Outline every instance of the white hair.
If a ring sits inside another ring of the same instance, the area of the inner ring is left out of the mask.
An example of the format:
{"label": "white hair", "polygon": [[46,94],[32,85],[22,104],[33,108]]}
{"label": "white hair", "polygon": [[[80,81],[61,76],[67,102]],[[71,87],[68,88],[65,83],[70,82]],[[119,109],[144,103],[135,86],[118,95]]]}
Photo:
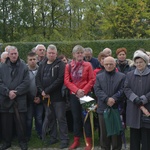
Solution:
{"label": "white hair", "polygon": [[8,45],[5,47],[5,51],[8,52],[9,47],[10,47],[12,46]]}
{"label": "white hair", "polygon": [[3,59],[4,55],[8,55],[8,53],[9,52],[5,51],[3,53],[2,51],[1,58],[2,59]]}
{"label": "white hair", "polygon": [[103,49],[103,52],[107,53],[108,51],[112,56],[112,50],[110,48],[107,48]]}
{"label": "white hair", "polygon": [[35,51],[36,51],[39,49],[37,48],[41,46],[44,47],[45,51],[46,50],[45,46],[43,44],[39,44],[35,47]]}

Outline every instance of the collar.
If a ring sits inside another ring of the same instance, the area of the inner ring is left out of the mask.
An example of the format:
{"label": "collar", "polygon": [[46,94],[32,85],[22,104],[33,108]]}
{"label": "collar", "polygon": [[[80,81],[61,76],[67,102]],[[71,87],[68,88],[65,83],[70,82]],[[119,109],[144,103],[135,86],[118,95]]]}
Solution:
{"label": "collar", "polygon": [[140,71],[136,68],[134,72],[135,75],[140,75],[141,76],[148,75],[150,73],[150,69],[147,67],[142,71]]}

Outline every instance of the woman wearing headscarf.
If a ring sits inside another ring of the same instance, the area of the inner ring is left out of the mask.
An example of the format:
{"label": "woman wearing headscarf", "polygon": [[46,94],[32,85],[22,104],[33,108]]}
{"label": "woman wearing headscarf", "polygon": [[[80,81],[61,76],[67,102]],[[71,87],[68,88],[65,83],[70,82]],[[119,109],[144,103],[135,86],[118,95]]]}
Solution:
{"label": "woman wearing headscarf", "polygon": [[[90,94],[90,92],[94,84],[95,80],[92,67],[90,63],[83,60],[84,58],[84,49],[82,46],[78,45],[77,45],[73,48],[72,52],[73,56],[73,60],[68,64],[66,65],[65,72],[64,82],[66,86],[70,89],[70,95],[71,111],[72,111],[74,127],[73,132],[74,136],[74,140],[73,144],[69,147],[69,150],[75,149],[75,148],[79,147],[80,143],[80,138],[82,135],[83,122],[82,121],[83,118],[82,107],[80,103],[79,98],[80,98],[86,95]],[[88,119],[84,125],[86,138],[87,144],[85,148],[85,150],[91,150],[92,148],[92,141],[91,128],[89,120]]]}
{"label": "woman wearing headscarf", "polygon": [[134,54],[133,58],[135,65],[136,68],[127,74],[125,83],[125,87],[124,91],[127,98],[126,120],[126,124],[130,127],[130,150],[140,150],[141,144],[142,146],[142,150],[150,150],[150,120],[149,118],[149,123],[146,121],[150,115],[150,70],[147,66],[149,61],[149,58],[147,54],[140,50],[136,50]]}

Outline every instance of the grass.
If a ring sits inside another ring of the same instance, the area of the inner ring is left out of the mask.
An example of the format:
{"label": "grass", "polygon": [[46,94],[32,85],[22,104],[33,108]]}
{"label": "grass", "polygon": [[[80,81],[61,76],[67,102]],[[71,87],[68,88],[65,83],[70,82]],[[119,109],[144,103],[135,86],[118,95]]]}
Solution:
{"label": "grass", "polygon": [[[40,139],[39,139],[35,130],[34,128],[32,131],[32,135],[31,139],[28,144],[29,149],[34,149],[38,148],[39,149],[52,147],[50,148],[59,148],[59,144],[61,143],[57,143],[55,144],[50,146],[48,143],[49,143],[50,136],[48,134],[45,141],[44,142]],[[94,139],[94,146],[99,146],[99,137],[97,129],[94,133],[95,137],[94,135],[95,138]],[[129,143],[129,129],[128,127],[125,131],[126,141],[126,143]],[[18,143],[17,138],[15,138],[12,143],[12,145],[13,147],[17,146],[18,148]],[[73,141],[73,133],[69,133],[70,145]],[[81,141],[80,147],[84,147],[85,145],[84,139],[82,136],[80,143]],[[15,149],[16,149],[16,148],[12,148]]]}
{"label": "grass", "polygon": [[[30,146],[28,147],[32,149],[35,148],[46,148],[50,146],[48,143],[50,138],[48,134],[45,141],[46,142],[44,142],[38,138],[37,134],[35,130],[33,130],[31,139],[28,144]],[[99,146],[99,137],[97,129],[94,133],[95,137],[94,140],[94,144],[95,146]],[[125,131],[126,138],[126,142],[129,143],[129,129],[128,127]],[[73,141],[73,134],[71,133],[69,133],[70,145]],[[84,147],[85,146],[84,137],[82,137],[81,140],[81,147]],[[58,148],[60,143],[58,143],[53,145],[52,144],[51,148]]]}

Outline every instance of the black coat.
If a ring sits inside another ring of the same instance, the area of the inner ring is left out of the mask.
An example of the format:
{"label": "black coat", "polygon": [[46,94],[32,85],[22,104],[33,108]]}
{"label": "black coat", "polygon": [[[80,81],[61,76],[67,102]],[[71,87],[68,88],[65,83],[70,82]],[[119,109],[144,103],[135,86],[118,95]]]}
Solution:
{"label": "black coat", "polygon": [[[1,103],[0,108],[1,112],[14,112],[12,105],[13,105],[14,101],[17,103],[19,112],[27,112],[26,95],[28,91],[29,83],[29,78],[28,69],[25,63],[19,60],[18,58],[15,69],[12,69],[15,67],[12,67],[10,62],[9,57],[4,64],[1,64],[0,69],[0,105]],[[11,90],[16,90],[17,92],[17,96],[14,100],[10,100],[9,95],[9,91]]]}
{"label": "black coat", "polygon": [[49,86],[45,87],[44,88],[43,82],[43,78],[44,68],[47,63],[47,59],[46,59],[40,64],[36,77],[36,84],[38,89],[38,93],[41,94],[43,90],[45,93],[50,95],[50,98],[51,102],[56,102],[63,101],[62,94],[62,88],[64,81],[64,76],[65,64],[59,59],[57,59],[52,63],[50,68],[49,69],[50,73],[50,77]]}
{"label": "black coat", "polygon": [[94,88],[95,94],[98,100],[98,107],[97,112],[102,114],[107,107],[107,101],[109,97],[110,97],[114,98],[116,102],[113,106],[113,108],[118,108],[118,104],[120,101],[120,104],[122,99],[123,93],[123,87],[125,79],[125,75],[123,73],[117,72],[114,70],[113,72],[109,73],[104,70],[102,73],[98,74],[96,78],[96,82],[94,86]]}
{"label": "black coat", "polygon": [[128,63],[128,61],[124,61],[126,62],[123,64],[119,63],[118,59],[116,62],[116,66],[118,69],[118,71],[123,73],[126,74],[132,70]]}

